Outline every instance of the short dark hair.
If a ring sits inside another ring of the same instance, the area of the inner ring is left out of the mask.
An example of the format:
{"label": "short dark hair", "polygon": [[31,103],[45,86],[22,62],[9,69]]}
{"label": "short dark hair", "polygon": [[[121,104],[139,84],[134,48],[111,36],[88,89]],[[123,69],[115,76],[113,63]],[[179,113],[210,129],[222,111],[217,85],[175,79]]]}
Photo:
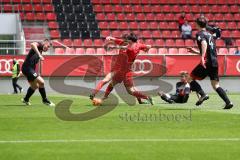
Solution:
{"label": "short dark hair", "polygon": [[207,19],[204,17],[199,17],[198,19],[197,17],[196,23],[202,28],[206,28],[207,24]]}
{"label": "short dark hair", "polygon": [[134,33],[130,33],[127,37],[127,39],[133,42],[137,42],[138,38],[136,34]]}
{"label": "short dark hair", "polygon": [[43,43],[44,42],[49,42],[50,46],[52,46],[52,42],[48,39],[44,39]]}

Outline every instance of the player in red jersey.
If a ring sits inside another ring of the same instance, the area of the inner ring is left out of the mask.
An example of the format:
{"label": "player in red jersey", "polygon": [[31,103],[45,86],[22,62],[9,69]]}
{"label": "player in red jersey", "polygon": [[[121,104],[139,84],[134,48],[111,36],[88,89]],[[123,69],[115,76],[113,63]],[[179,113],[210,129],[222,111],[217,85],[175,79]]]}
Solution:
{"label": "player in red jersey", "polygon": [[152,98],[143,94],[135,89],[132,77],[133,74],[131,70],[132,65],[137,56],[141,50],[146,52],[152,47],[149,45],[147,45],[140,43],[137,42],[138,38],[137,37],[134,33],[130,33],[132,34],[127,35],[126,40],[127,40],[127,44],[126,46],[122,46],[121,45],[126,42],[124,39],[119,39],[112,37],[105,38],[109,41],[113,42],[117,45],[121,46],[119,54],[115,63],[112,68],[112,72],[108,75],[107,75],[110,80],[110,83],[107,88],[104,96],[101,100],[105,100],[108,96],[116,84],[123,82],[129,94],[134,96],[139,99],[146,99],[149,103],[153,104]]}
{"label": "player in red jersey", "polygon": [[[127,39],[128,35],[129,34],[124,34],[121,39],[116,39],[116,41],[113,41],[112,38],[114,37],[107,37],[106,40],[106,45],[105,43],[104,47],[106,50],[111,49],[119,49],[119,54],[117,58],[114,62],[116,63],[111,68],[111,72],[110,72],[105,76],[103,80],[100,81],[97,85],[95,89],[90,96],[90,99],[93,100],[95,96],[105,84],[109,83],[112,79],[114,75],[116,70],[115,68],[119,67],[120,62],[123,63],[123,62],[126,63],[126,56],[123,54],[125,49],[127,49],[127,47],[129,40]],[[146,102],[142,101],[141,98],[137,98],[139,104],[146,104]],[[135,89],[137,88],[133,87],[134,90],[137,90]]]}

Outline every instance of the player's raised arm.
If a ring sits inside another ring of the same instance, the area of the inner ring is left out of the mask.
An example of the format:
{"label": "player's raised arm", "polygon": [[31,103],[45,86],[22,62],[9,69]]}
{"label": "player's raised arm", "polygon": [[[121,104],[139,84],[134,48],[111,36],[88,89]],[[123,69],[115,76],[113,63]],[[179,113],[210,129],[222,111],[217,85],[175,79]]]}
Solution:
{"label": "player's raised arm", "polygon": [[36,53],[37,53],[40,59],[43,60],[44,60],[44,57],[43,57],[38,49],[39,44],[37,42],[33,42],[32,44],[31,42],[31,47],[35,52]]}
{"label": "player's raised arm", "polygon": [[201,52],[196,49],[192,47],[187,47],[187,51],[190,53],[195,54],[201,54],[199,53]]}

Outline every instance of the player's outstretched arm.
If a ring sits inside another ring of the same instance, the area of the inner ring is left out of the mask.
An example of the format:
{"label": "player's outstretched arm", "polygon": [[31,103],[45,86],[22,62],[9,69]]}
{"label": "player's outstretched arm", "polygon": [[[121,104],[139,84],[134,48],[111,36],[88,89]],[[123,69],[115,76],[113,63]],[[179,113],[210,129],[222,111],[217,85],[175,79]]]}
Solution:
{"label": "player's outstretched arm", "polygon": [[31,43],[31,47],[35,52],[36,53],[37,53],[41,60],[44,60],[44,57],[43,57],[38,49],[38,45],[40,45],[36,42],[32,42],[34,43]]}
{"label": "player's outstretched arm", "polygon": [[196,49],[192,47],[187,47],[187,51],[190,53],[195,54],[201,54],[199,53],[201,52]]}

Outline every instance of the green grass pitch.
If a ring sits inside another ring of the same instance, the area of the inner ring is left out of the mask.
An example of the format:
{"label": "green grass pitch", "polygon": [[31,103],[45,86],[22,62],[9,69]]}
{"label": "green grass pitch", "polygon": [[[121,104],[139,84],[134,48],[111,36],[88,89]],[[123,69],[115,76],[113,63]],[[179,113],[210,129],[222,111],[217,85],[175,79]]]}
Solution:
{"label": "green grass pitch", "polygon": [[[63,121],[57,118],[53,109],[42,104],[39,96],[33,96],[31,100],[33,106],[27,107],[20,102],[22,95],[0,95],[0,160],[73,160],[77,159],[86,160],[96,160],[100,159],[105,160],[154,160],[158,159],[167,160],[232,160],[239,159],[240,155],[240,111],[239,107],[240,101],[240,94],[229,94],[236,107],[228,111],[222,110],[224,102],[215,94],[211,94],[209,100],[200,107],[195,107],[196,97],[193,93],[190,98],[189,103],[180,105],[174,104],[167,104],[162,101],[158,97],[154,97],[155,105],[152,107],[148,105],[144,105],[128,106],[124,103],[120,103],[119,106],[109,113],[98,118],[88,121]],[[85,112],[94,108],[88,98],[84,97],[53,95],[49,97],[53,102],[57,103],[66,98],[74,101],[71,111],[75,113]],[[169,119],[159,118],[152,119],[148,117],[152,114],[159,115],[159,114],[171,117]],[[171,118],[179,115],[180,119]],[[134,115],[142,115],[138,117],[134,117]]]}

